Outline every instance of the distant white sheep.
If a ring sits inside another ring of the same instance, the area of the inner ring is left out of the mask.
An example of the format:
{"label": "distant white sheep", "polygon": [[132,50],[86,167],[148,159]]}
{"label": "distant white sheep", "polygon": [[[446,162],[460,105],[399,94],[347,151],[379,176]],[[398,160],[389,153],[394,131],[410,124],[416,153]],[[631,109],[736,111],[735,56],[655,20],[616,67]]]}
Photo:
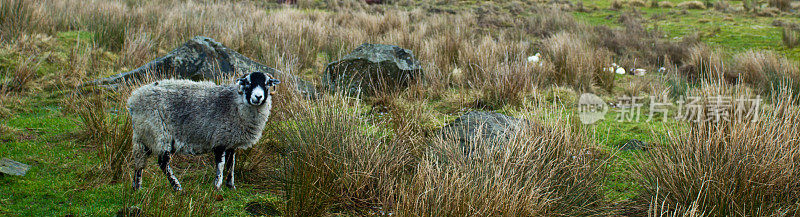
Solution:
{"label": "distant white sheep", "polygon": [[639,76],[643,76],[647,74],[647,70],[645,69],[637,68],[632,70],[633,74]]}
{"label": "distant white sheep", "polygon": [[534,64],[538,63],[539,66],[542,66],[543,64],[540,60],[541,54],[539,53],[534,54],[536,55],[530,56],[527,59],[527,60],[529,63],[533,63]]}
{"label": "distant white sheep", "polygon": [[624,75],[627,74],[626,70],[622,67],[616,64],[617,63],[612,63],[612,68],[614,68],[614,70],[613,71],[618,74]]}
{"label": "distant white sheep", "polygon": [[209,82],[195,82],[187,80],[163,80],[140,87],[133,92],[127,102],[133,125],[133,136],[134,170],[133,188],[138,189],[141,185],[141,175],[148,157],[154,153],[158,158],[158,164],[175,190],[182,190],[180,183],[174,176],[169,164],[171,154],[179,153],[196,155],[211,152],[215,153],[216,171],[215,189],[220,189],[223,179],[223,173],[226,169],[226,185],[231,188],[235,188],[234,173],[235,153],[236,149],[245,149],[250,147],[260,139],[272,106],[272,98],[268,88],[281,82],[260,72],[253,72],[237,80],[236,84],[219,86]]}

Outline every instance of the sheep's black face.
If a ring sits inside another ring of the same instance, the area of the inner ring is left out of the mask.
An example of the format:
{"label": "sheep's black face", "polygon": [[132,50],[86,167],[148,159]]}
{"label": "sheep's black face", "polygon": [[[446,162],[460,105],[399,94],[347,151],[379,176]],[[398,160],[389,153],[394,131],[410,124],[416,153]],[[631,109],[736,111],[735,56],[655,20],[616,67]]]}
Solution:
{"label": "sheep's black face", "polygon": [[269,76],[263,73],[259,72],[255,72],[249,74],[242,78],[238,79],[239,91],[243,98],[248,104],[256,106],[264,104],[267,99],[271,97],[269,93],[269,87],[273,86],[281,82],[279,80],[270,78]]}

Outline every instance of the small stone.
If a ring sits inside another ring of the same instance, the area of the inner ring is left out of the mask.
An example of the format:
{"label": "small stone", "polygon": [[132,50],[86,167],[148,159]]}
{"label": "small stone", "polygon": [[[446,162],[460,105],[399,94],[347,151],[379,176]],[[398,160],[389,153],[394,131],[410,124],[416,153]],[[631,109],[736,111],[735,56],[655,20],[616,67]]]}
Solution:
{"label": "small stone", "polygon": [[618,145],[620,150],[624,151],[639,150],[646,150],[649,148],[649,144],[643,142],[639,140],[633,139],[631,139],[621,145]]}
{"label": "small stone", "polygon": [[0,160],[0,173],[11,175],[22,176],[24,176],[30,168],[30,166],[7,158],[3,158],[1,159]]}

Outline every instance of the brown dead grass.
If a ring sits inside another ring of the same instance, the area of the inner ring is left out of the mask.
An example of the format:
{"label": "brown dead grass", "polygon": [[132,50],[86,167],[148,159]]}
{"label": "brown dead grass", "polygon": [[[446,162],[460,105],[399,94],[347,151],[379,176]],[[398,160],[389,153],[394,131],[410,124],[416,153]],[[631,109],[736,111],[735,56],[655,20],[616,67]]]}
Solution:
{"label": "brown dead grass", "polygon": [[[795,106],[791,96],[783,95],[773,99],[774,104],[752,111],[760,116],[753,122],[752,116],[730,114],[730,121],[690,123],[688,131],[669,133],[666,139],[668,143],[642,155],[642,164],[635,170],[644,188],[643,198],[651,198],[651,210],[655,207],[667,212],[684,212],[680,210],[690,208],[690,213],[715,216],[735,214],[745,216],[796,216],[800,210],[800,199],[795,192],[800,191],[797,177],[800,173],[796,166],[800,161],[800,149],[794,139],[800,131],[795,123],[800,120],[800,113]],[[711,85],[703,88],[701,96],[714,97],[720,94],[736,99],[740,97],[750,99],[755,96],[745,91]],[[731,110],[746,108],[750,111],[751,104],[733,102]],[[709,105],[713,102],[703,100],[702,104]]]}
{"label": "brown dead grass", "polygon": [[691,9],[704,10],[706,9],[706,5],[702,2],[698,1],[686,1],[678,4],[677,7],[683,8],[686,9]]}

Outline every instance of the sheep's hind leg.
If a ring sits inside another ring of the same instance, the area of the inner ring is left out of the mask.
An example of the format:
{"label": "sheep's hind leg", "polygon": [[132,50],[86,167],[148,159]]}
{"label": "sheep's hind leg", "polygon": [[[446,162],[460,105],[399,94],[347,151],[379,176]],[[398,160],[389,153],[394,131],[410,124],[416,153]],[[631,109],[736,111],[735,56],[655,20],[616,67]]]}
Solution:
{"label": "sheep's hind leg", "polygon": [[133,164],[134,168],[134,176],[132,182],[132,186],[134,191],[138,190],[141,186],[142,173],[144,168],[146,167],[146,163],[152,152],[149,148],[140,145],[141,149],[134,151],[134,160]]}
{"label": "sheep's hind leg", "polygon": [[159,157],[158,161],[159,165],[159,166],[167,177],[169,181],[173,188],[177,191],[181,191],[182,189],[181,185],[177,179],[174,175],[169,164],[171,157],[169,152],[163,152]]}
{"label": "sheep's hind leg", "polygon": [[216,147],[218,148],[214,148],[215,157],[216,173],[216,178],[214,182],[214,186],[216,190],[221,190],[221,186],[223,181],[223,176],[226,158],[226,152],[224,148],[225,147]]}
{"label": "sheep's hind leg", "polygon": [[226,186],[232,189],[235,189],[234,174],[235,155],[236,150],[234,149],[227,149],[225,155],[226,159],[225,160],[225,169],[226,171],[225,176],[226,182]]}

